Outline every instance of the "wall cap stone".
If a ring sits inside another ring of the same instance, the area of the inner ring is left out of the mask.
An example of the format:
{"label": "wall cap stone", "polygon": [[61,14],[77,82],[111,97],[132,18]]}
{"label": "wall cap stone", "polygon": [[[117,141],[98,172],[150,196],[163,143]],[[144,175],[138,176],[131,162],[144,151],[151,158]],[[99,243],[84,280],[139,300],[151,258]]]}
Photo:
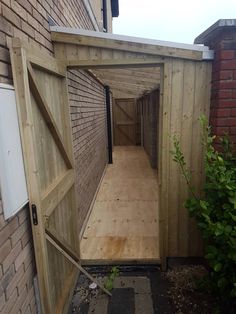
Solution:
{"label": "wall cap stone", "polygon": [[210,40],[211,42],[214,38],[218,37],[221,32],[227,30],[235,30],[236,32],[236,19],[219,19],[217,22],[212,25],[206,30],[197,37],[195,38],[194,43],[195,44],[207,44]]}

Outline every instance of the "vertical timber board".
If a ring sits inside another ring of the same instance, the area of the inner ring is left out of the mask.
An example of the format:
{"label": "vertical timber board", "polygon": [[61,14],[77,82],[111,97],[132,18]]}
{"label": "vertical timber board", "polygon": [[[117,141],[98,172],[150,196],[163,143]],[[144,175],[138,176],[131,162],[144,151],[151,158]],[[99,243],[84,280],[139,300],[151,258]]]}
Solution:
{"label": "vertical timber board", "polygon": [[[179,209],[180,185],[180,172],[179,165],[173,161],[173,155],[169,152],[169,168],[168,183],[169,191],[168,195],[169,199],[169,204],[168,208],[169,214],[168,224],[169,236],[168,243],[169,253],[171,252],[172,256],[178,256],[178,235]],[[175,134],[178,138],[182,130],[181,129],[183,94],[183,78],[184,60],[173,60],[172,74],[171,89],[172,96],[170,118],[170,140],[170,151],[174,150],[173,143],[173,137]]]}
{"label": "vertical timber board", "polygon": [[[30,93],[28,80],[26,52],[21,46],[11,48],[11,59],[13,71],[13,75],[16,92],[17,101],[17,105],[23,150],[27,180],[28,184],[28,191],[30,202],[30,208],[34,203],[38,209],[41,206],[40,183],[38,173],[38,163],[35,155],[37,142],[36,144],[34,140],[34,132]],[[42,310],[43,313],[52,313],[52,304],[50,296],[50,290],[49,273],[48,260],[44,227],[44,220],[42,215],[38,215],[38,224],[32,230],[33,234],[35,251],[39,251],[36,257],[37,272],[44,275],[38,277]],[[28,161],[26,167],[26,160]],[[31,222],[32,220],[32,214],[31,216]]]}
{"label": "vertical timber board", "polygon": [[170,128],[170,120],[171,106],[172,96],[171,92],[172,74],[172,68],[173,66],[171,58],[165,63],[163,69],[163,74],[161,84],[161,90],[163,90],[162,105],[162,116],[159,118],[162,119],[161,138],[159,151],[161,151],[161,155],[159,167],[161,168],[161,175],[160,198],[160,248],[162,268],[163,270],[166,269],[166,258],[168,255],[168,205],[168,194],[169,188],[168,184],[169,166],[170,142],[169,134]]}
{"label": "vertical timber board", "polygon": [[[195,189],[197,195],[201,195],[201,192],[204,181],[204,164],[203,149],[201,143],[201,129],[199,121],[199,117],[204,113],[208,119],[210,104],[210,93],[211,71],[211,62],[196,62],[195,82],[194,95],[194,101],[192,131],[192,143],[191,168],[192,180],[191,182]],[[202,254],[202,243],[199,230],[197,228],[196,222],[191,217],[189,220],[189,236],[191,240],[189,243],[189,256],[196,256]]]}
{"label": "vertical timber board", "polygon": [[[181,124],[181,134],[179,134],[180,145],[185,158],[186,165],[190,170],[191,166],[191,158],[192,136],[193,110],[194,106],[195,80],[195,62],[189,61],[184,61],[183,78],[183,98]],[[180,177],[179,204],[179,209],[178,216],[179,214],[178,229],[178,255],[183,257],[189,255],[188,249],[189,239],[189,214],[184,204],[189,195],[189,191],[184,177],[180,173]]]}

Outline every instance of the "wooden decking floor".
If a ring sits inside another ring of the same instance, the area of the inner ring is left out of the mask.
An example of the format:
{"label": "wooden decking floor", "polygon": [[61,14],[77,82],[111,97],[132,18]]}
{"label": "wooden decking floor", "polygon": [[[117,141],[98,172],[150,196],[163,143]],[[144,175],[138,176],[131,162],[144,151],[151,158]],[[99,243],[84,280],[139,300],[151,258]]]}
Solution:
{"label": "wooden decking floor", "polygon": [[98,192],[93,208],[81,241],[81,259],[84,264],[104,264],[127,263],[155,263],[159,261],[159,234],[158,211],[158,187],[156,171],[151,168],[147,156],[142,147],[124,147],[118,146],[114,148],[113,159],[113,164],[108,166],[104,177]]}

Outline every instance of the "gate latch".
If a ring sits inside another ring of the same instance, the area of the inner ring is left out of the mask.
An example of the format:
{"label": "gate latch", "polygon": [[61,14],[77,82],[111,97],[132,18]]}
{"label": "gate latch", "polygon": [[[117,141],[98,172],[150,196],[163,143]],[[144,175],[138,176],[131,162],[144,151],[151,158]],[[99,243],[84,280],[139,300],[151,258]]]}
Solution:
{"label": "gate latch", "polygon": [[35,204],[32,204],[32,208],[31,206],[32,212],[32,217],[33,223],[34,225],[38,225],[37,209],[37,208]]}

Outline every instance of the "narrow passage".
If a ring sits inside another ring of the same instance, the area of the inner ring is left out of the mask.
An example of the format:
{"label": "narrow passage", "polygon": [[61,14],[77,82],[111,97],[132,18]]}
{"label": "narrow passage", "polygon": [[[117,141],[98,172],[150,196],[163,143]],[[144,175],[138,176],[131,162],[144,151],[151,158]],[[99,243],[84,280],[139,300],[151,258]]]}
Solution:
{"label": "narrow passage", "polygon": [[156,171],[151,168],[147,155],[142,147],[134,146],[116,146],[114,150],[113,159],[113,164],[108,166],[99,190],[89,219],[81,241],[81,258],[84,264],[142,263],[154,263],[159,262],[160,258],[159,253],[159,234],[158,211],[158,184]]}

